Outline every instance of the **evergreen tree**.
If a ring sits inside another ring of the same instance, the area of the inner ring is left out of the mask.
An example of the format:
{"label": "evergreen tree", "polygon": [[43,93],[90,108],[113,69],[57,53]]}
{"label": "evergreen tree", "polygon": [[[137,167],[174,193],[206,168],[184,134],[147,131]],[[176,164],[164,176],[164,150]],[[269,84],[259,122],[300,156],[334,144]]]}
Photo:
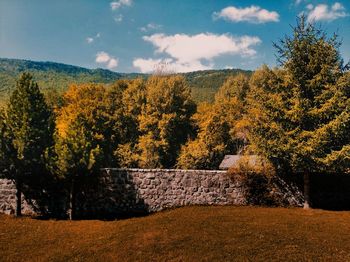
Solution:
{"label": "evergreen tree", "polygon": [[9,178],[13,178],[10,173],[10,169],[13,169],[14,163],[10,161],[15,161],[15,150],[13,147],[12,141],[12,137],[8,127],[6,123],[6,112],[2,110],[0,112],[0,169],[2,173],[2,175],[4,175]]}
{"label": "evergreen tree", "polygon": [[45,171],[45,156],[49,149],[53,144],[54,123],[52,113],[45,101],[45,99],[38,86],[33,80],[31,74],[23,73],[18,81],[16,87],[11,96],[5,115],[2,120],[2,128],[1,132],[2,140],[2,153],[3,157],[8,163],[6,167],[8,177],[14,180],[17,188],[16,215],[21,216],[21,194],[23,184],[33,185],[35,183],[42,183],[41,176]]}
{"label": "evergreen tree", "polygon": [[350,105],[349,93],[350,83],[348,74],[344,73],[345,68],[339,53],[340,43],[335,35],[329,38],[325,32],[316,28],[314,24],[307,23],[303,15],[298,20],[297,26],[293,30],[293,37],[286,37],[277,44],[278,60],[282,68],[271,70],[265,66],[254,73],[251,80],[250,105],[251,133],[250,140],[258,152],[262,154],[272,161],[278,169],[291,172],[304,174],[305,208],[309,207],[310,203],[309,194],[309,174],[313,172],[349,172],[350,136],[349,138],[350,119],[349,115]]}

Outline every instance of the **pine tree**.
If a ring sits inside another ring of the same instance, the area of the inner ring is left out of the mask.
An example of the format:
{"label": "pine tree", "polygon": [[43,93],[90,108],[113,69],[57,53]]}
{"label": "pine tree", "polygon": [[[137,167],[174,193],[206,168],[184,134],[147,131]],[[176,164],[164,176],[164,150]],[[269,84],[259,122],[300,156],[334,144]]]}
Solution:
{"label": "pine tree", "polygon": [[9,178],[14,180],[17,188],[16,213],[17,217],[21,215],[21,196],[23,184],[33,185],[33,183],[40,183],[40,175],[45,172],[45,156],[48,150],[53,144],[53,138],[54,126],[53,115],[45,101],[45,99],[38,86],[33,80],[30,74],[24,72],[19,79],[15,89],[12,94],[3,120],[2,137],[2,153],[8,162],[6,169]]}
{"label": "pine tree", "polygon": [[14,164],[12,161],[16,160],[15,150],[13,147],[11,133],[6,123],[6,112],[2,110],[0,112],[0,169],[3,175],[5,174],[7,178],[12,178],[10,170],[12,170],[14,166]]}
{"label": "pine tree", "polygon": [[305,207],[310,207],[309,190],[309,174],[321,172],[350,172],[350,139],[349,135],[350,121],[349,111],[350,107],[349,91],[350,87],[349,75],[345,73],[345,68],[339,53],[340,43],[335,35],[329,38],[323,30],[316,28],[314,24],[307,23],[305,17],[303,16],[298,19],[297,25],[293,30],[292,38],[287,36],[275,45],[278,52],[277,56],[281,67],[277,69],[271,70],[265,66],[253,74],[251,81],[250,104],[250,116],[252,128],[250,139],[257,151],[269,159],[281,170],[304,174]]}

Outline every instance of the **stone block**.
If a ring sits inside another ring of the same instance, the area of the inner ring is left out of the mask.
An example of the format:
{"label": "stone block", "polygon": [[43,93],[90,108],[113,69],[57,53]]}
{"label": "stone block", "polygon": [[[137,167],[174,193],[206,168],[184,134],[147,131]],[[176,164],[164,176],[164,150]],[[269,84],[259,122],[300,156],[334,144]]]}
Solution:
{"label": "stone block", "polygon": [[155,173],[148,173],[146,176],[147,179],[155,179]]}

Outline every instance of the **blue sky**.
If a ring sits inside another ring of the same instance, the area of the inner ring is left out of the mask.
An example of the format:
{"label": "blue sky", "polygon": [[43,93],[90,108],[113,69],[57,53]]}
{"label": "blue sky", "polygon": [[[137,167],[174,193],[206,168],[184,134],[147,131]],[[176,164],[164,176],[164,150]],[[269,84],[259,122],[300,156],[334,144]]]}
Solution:
{"label": "blue sky", "polygon": [[150,72],[164,65],[170,70],[181,72],[208,69],[233,68],[254,69],[265,63],[271,66],[276,65],[272,43],[291,32],[290,24],[295,25],[296,16],[304,11],[310,21],[317,21],[328,33],[338,32],[343,41],[341,52],[347,62],[350,58],[350,0],[333,1],[293,0],[236,0],[109,0],[0,0],[0,57],[27,59],[38,61],[52,61],[92,68],[105,68],[120,72]]}

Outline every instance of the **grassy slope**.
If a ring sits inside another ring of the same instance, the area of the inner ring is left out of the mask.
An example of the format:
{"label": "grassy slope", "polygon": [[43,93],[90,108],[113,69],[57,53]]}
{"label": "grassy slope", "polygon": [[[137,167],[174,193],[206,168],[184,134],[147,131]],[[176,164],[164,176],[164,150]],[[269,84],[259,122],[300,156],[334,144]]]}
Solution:
{"label": "grassy slope", "polygon": [[16,219],[5,216],[0,216],[0,261],[34,261],[38,260],[73,261],[236,261],[248,260],[255,261],[303,261],[308,260],[350,261],[350,212],[333,212],[317,210],[306,211],[301,209],[265,208],[248,207],[188,207],[154,214],[147,217],[129,219],[117,221],[42,221],[28,218]]}

